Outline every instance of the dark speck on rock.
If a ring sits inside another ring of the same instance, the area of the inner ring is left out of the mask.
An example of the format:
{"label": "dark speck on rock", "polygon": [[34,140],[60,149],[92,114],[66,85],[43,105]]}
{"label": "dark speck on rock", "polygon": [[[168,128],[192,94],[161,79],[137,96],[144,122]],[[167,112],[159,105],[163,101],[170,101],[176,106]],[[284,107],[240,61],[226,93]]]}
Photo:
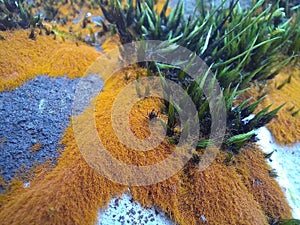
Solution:
{"label": "dark speck on rock", "polygon": [[125,218],[124,216],[120,216],[118,221],[120,222],[124,222]]}
{"label": "dark speck on rock", "polygon": [[136,213],[134,209],[132,207],[128,212],[128,214],[135,215]]}

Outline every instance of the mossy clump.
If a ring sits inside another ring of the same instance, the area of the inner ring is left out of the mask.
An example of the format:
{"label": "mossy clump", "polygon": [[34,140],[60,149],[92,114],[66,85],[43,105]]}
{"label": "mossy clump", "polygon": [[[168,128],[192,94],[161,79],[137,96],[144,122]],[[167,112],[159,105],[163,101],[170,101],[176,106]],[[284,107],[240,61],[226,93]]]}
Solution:
{"label": "mossy clump", "polygon": [[[207,143],[209,137],[212,118],[210,110],[209,96],[205,96],[204,85],[210,87],[216,98],[218,110],[222,110],[223,98],[227,118],[221,118],[227,121],[225,139],[222,145],[224,149],[237,153],[242,146],[254,137],[254,130],[270,122],[282,106],[270,111],[271,105],[265,107],[246,123],[244,122],[247,117],[254,112],[262,99],[250,104],[250,98],[240,104],[235,104],[235,99],[244,92],[249,83],[257,80],[261,81],[272,78],[288,63],[292,60],[294,56],[283,56],[288,52],[287,47],[292,36],[296,33],[297,25],[291,22],[292,18],[286,18],[282,8],[277,3],[270,6],[258,13],[262,8],[263,0],[253,3],[252,9],[244,9],[240,8],[237,1],[230,1],[229,8],[224,8],[225,1],[217,8],[206,9],[205,4],[196,6],[195,13],[187,18],[184,15],[184,4],[179,2],[170,13],[167,13],[168,0],[160,12],[155,10],[153,1],[142,2],[138,1],[129,1],[123,6],[122,1],[113,1],[106,7],[100,3],[104,15],[109,22],[116,25],[121,43],[126,43],[138,40],[163,40],[170,46],[162,46],[161,52],[169,52],[162,57],[168,58],[173,51],[181,46],[185,47],[192,51],[205,61],[215,74],[208,82],[205,71],[197,81],[192,79],[175,65],[167,65],[160,62],[144,63],[143,66],[151,70],[162,79],[163,84],[167,78],[180,84],[192,99],[197,109],[200,128],[200,141],[199,146],[203,146],[203,141]],[[168,118],[167,127],[169,136],[174,139],[174,130],[179,119],[175,112],[184,110],[185,106],[174,109],[170,99],[165,101],[166,111]],[[214,93],[217,82],[222,87],[219,94]],[[123,52],[123,58],[125,61],[127,52]]]}
{"label": "mossy clump", "polygon": [[239,7],[239,1],[230,1],[228,9],[224,5],[226,1],[222,1],[222,4],[216,8],[205,9],[205,1],[201,1],[195,9],[195,13],[187,18],[184,15],[184,5],[181,1],[171,10],[170,15],[167,11],[168,1],[165,4],[161,12],[157,12],[154,8],[155,5],[153,1],[142,2],[130,0],[123,8],[122,0],[112,1],[108,7],[100,5],[104,15],[109,22],[117,26],[122,44],[136,40],[160,40],[178,44],[191,50],[201,57],[209,66],[213,64],[212,69],[217,75],[217,78],[221,86],[225,88],[231,84],[234,88],[238,83],[242,89],[252,80],[258,79],[260,80],[269,79],[275,76],[281,68],[289,62],[291,58],[286,59],[281,55],[286,53],[289,45],[290,38],[295,36],[297,24],[291,22],[292,18],[286,18],[283,9],[279,7],[278,2],[270,5],[262,11],[263,0],[253,3],[252,9],[243,9]]}

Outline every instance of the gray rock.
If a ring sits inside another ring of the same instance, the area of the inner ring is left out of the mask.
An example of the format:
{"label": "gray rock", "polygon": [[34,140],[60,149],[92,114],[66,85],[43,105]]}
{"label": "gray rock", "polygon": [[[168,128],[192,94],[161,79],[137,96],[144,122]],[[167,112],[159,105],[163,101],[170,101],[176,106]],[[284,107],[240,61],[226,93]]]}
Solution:
{"label": "gray rock", "polygon": [[[17,171],[22,167],[29,168],[33,166],[34,162],[43,163],[49,158],[54,163],[59,154],[57,150],[59,146],[58,144],[65,129],[69,124],[73,106],[75,92],[78,83],[82,84],[79,88],[86,90],[81,95],[83,103],[76,106],[76,113],[79,114],[88,106],[89,99],[99,92],[103,86],[102,81],[94,76],[88,76],[84,78],[71,80],[65,77],[57,78],[50,78],[46,76],[38,76],[10,92],[5,91],[0,94],[0,173],[6,181],[12,179]],[[35,152],[29,150],[37,143],[41,143],[41,148]],[[97,89],[92,90],[96,83]]]}

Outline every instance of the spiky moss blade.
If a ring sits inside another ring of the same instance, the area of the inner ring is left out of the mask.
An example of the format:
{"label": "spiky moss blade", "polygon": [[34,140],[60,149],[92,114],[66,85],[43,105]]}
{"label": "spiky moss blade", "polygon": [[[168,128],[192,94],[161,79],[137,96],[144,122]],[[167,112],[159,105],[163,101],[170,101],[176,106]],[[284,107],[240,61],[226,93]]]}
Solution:
{"label": "spiky moss blade", "polygon": [[[280,37],[274,37],[274,38],[267,40],[264,41],[259,43],[259,44],[254,45],[253,47],[249,49],[244,52],[240,53],[239,55],[235,56],[224,62],[218,64],[218,66],[221,66],[231,63],[236,60],[247,54],[247,53],[252,51],[267,43],[274,41],[278,39],[280,39]],[[257,35],[256,40],[258,37]]]}
{"label": "spiky moss blade", "polygon": [[242,117],[247,117],[255,111],[255,110],[261,102],[263,100],[264,96],[262,97],[250,105],[247,106],[242,109],[241,113]]}
{"label": "spiky moss blade", "polygon": [[249,121],[246,125],[246,129],[247,131],[261,127],[262,124],[265,124],[271,121],[278,112],[285,104],[282,104],[282,105],[269,112],[268,111],[271,106],[271,105],[268,106],[262,110],[257,113],[254,117],[254,118]]}
{"label": "spiky moss blade", "polygon": [[300,224],[300,220],[296,219],[285,219],[281,221],[277,224],[280,225],[299,225]]}
{"label": "spiky moss blade", "polygon": [[168,113],[167,130],[167,135],[172,136],[174,132],[175,124],[175,111],[173,103],[171,98],[170,98],[168,106],[169,106],[168,109]]}
{"label": "spiky moss blade", "polygon": [[237,147],[238,149],[254,135],[255,135],[255,131],[253,130],[251,131],[243,134],[239,134],[231,137],[226,140],[225,143],[228,145],[233,145]]}
{"label": "spiky moss blade", "polygon": [[197,147],[200,148],[205,148],[209,145],[213,143],[209,140],[200,140],[199,142],[198,140]]}

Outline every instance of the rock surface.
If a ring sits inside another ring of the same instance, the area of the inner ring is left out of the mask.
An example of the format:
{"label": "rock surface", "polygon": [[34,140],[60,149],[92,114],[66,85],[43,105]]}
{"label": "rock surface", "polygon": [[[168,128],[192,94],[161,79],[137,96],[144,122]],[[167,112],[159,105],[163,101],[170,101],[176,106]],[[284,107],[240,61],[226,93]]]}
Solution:
{"label": "rock surface", "polygon": [[59,142],[65,129],[69,124],[72,113],[72,105],[77,84],[82,80],[80,89],[82,92],[82,104],[76,106],[74,112],[78,115],[87,105],[85,101],[95,94],[91,85],[100,81],[91,76],[72,80],[65,77],[57,78],[50,78],[46,76],[38,76],[12,91],[8,92],[7,91],[0,93],[0,162],[1,174],[5,181],[12,179],[17,171],[22,168],[28,171],[35,163],[43,163],[49,158],[53,163],[59,155],[59,150],[63,149]]}
{"label": "rock surface", "polygon": [[124,224],[133,225],[173,225],[174,223],[160,210],[153,208],[148,209],[144,209],[139,203],[134,202],[129,194],[123,194],[121,198],[115,198],[110,201],[108,208],[104,210],[100,210],[98,214],[99,220],[97,225],[126,225]]}

